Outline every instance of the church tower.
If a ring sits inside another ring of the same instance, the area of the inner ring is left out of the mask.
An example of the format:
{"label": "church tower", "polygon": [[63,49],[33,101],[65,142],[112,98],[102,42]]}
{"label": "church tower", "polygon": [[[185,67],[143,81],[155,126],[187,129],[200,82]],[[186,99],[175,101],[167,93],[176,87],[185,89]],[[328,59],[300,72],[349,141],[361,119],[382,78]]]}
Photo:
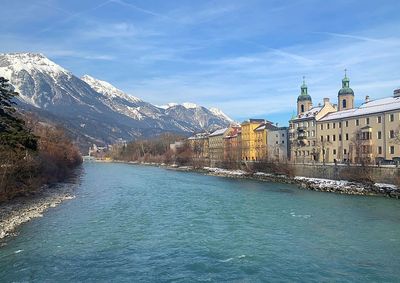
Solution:
{"label": "church tower", "polygon": [[312,107],[312,101],[311,97],[308,93],[308,89],[306,84],[305,83],[305,78],[303,75],[303,83],[301,86],[301,94],[298,96],[297,101],[297,115],[301,114],[311,109]]}
{"label": "church tower", "polygon": [[349,79],[347,76],[347,71],[345,68],[345,76],[342,81],[342,88],[339,90],[338,95],[338,111],[346,110],[355,108],[354,107],[354,92],[349,86]]}

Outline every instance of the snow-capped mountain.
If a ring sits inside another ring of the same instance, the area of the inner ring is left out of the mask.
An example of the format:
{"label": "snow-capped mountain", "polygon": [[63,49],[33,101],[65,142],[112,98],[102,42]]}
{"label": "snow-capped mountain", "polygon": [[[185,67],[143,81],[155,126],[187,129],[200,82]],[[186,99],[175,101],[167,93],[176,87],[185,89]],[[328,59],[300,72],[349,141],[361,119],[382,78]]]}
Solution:
{"label": "snow-capped mountain", "polygon": [[80,78],[53,62],[41,54],[27,53],[11,53],[9,54],[0,54],[0,75],[10,80],[20,94],[18,98],[18,106],[22,109],[35,112],[51,121],[55,120],[74,133],[81,143],[95,142],[100,143],[111,143],[119,138],[130,140],[143,136],[147,137],[157,135],[164,132],[171,132],[185,134],[216,129],[227,125],[231,121],[225,114],[190,103],[186,103],[183,105],[171,104],[164,108],[157,107],[136,97],[127,94],[107,82],[99,80],[87,75]]}

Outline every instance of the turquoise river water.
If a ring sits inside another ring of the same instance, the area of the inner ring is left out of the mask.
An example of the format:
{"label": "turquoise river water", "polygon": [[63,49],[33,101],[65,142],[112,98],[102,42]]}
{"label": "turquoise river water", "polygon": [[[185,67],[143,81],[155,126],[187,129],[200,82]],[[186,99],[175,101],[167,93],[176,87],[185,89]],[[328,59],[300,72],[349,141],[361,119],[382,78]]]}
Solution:
{"label": "turquoise river water", "polygon": [[177,172],[159,168],[120,164],[86,163],[83,167],[83,172],[76,190],[76,198],[46,212],[43,216],[19,227],[19,236],[7,238],[0,249],[0,282],[216,282],[400,282],[400,201],[381,197],[350,196],[301,190],[292,185],[281,184],[207,176],[196,173]]}

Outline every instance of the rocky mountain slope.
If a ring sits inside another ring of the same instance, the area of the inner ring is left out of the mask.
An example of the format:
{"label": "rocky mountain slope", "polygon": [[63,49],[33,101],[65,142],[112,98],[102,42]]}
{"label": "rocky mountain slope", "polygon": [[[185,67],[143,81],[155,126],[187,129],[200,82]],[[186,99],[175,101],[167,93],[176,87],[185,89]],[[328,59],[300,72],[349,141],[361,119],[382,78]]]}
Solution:
{"label": "rocky mountain slope", "polygon": [[80,78],[53,62],[41,54],[25,53],[12,53],[8,54],[0,54],[0,75],[10,80],[20,94],[18,104],[21,109],[35,112],[42,118],[62,124],[84,145],[95,142],[101,144],[111,143],[120,138],[128,140],[144,137],[150,137],[166,132],[188,135],[194,132],[209,131],[225,126],[231,122],[230,118],[217,109],[211,109],[188,103],[182,105],[172,104],[167,107],[157,107],[136,97],[127,94],[108,83],[86,75]]}

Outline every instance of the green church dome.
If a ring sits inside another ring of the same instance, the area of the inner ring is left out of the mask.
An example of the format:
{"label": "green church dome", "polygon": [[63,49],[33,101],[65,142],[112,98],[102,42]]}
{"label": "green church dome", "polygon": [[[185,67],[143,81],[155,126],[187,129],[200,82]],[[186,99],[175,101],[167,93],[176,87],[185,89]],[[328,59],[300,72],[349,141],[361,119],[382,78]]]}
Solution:
{"label": "green church dome", "polygon": [[298,96],[297,100],[298,102],[301,101],[312,101],[311,96],[307,94],[302,94]]}
{"label": "green church dome", "polygon": [[347,87],[343,88],[341,88],[338,93],[338,95],[353,95],[354,97],[354,92],[351,88]]}
{"label": "green church dome", "polygon": [[311,97],[308,93],[308,89],[306,84],[305,83],[305,77],[303,77],[303,84],[301,86],[301,94],[298,96],[297,101],[297,102],[302,101],[312,101]]}
{"label": "green church dome", "polygon": [[345,76],[342,80],[342,88],[339,90],[338,95],[338,96],[343,95],[353,95],[354,97],[354,91],[349,87],[349,83],[350,81],[348,77],[347,76],[347,69],[345,69]]}

